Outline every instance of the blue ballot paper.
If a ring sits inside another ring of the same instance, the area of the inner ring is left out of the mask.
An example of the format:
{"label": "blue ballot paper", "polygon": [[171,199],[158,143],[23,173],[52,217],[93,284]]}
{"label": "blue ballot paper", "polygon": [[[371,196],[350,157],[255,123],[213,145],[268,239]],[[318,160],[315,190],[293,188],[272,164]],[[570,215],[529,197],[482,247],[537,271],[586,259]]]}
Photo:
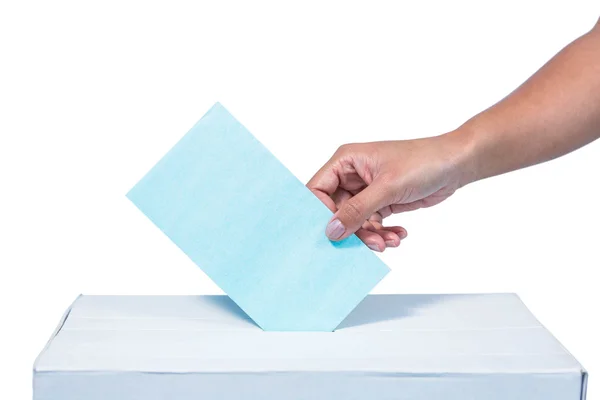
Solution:
{"label": "blue ballot paper", "polygon": [[354,235],[339,243],[333,243],[326,238],[324,229],[332,213],[243,126],[218,102],[201,119],[150,171],[128,194],[129,199],[149,218],[264,330],[285,331],[332,331],[388,272],[389,268]]}

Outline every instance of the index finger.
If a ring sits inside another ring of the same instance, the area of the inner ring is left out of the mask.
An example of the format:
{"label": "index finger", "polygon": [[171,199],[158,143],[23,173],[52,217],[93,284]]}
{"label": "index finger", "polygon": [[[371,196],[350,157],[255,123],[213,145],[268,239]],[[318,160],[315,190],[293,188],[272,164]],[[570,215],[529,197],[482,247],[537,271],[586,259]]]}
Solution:
{"label": "index finger", "polygon": [[306,186],[334,213],[338,210],[334,201],[331,197],[339,186],[340,182],[339,176],[333,167],[330,161],[323,166],[309,181]]}

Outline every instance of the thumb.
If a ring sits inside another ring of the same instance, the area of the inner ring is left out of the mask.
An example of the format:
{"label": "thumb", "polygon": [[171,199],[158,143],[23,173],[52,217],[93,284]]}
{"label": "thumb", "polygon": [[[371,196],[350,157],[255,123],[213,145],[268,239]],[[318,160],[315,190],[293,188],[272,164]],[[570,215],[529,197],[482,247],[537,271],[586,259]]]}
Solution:
{"label": "thumb", "polygon": [[387,205],[386,201],[388,197],[386,187],[380,183],[374,182],[356,195],[344,202],[340,208],[334,215],[328,224],[326,230],[327,237],[331,240],[338,241],[346,238],[357,231],[370,216],[377,211]]}

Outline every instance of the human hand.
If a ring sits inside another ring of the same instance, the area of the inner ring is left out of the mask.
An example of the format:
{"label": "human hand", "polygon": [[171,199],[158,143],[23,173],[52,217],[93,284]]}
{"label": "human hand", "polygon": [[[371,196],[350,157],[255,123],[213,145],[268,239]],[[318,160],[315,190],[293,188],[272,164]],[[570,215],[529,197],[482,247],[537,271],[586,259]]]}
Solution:
{"label": "human hand", "polygon": [[397,226],[383,226],[383,219],[393,214],[432,206],[440,203],[466,183],[465,176],[466,166],[465,157],[466,149],[464,135],[451,133],[444,135],[423,139],[352,144],[341,146],[332,157],[306,185],[334,214],[327,226],[326,233],[330,239],[336,241],[344,239],[354,233],[368,246],[374,251],[383,251],[387,247],[397,247],[408,234],[404,228]]}

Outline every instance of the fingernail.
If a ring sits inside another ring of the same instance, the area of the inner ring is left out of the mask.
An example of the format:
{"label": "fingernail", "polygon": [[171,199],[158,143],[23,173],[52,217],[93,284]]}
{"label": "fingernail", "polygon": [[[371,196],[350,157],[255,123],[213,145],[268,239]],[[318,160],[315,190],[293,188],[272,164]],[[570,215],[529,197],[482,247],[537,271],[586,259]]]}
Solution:
{"label": "fingernail", "polygon": [[346,229],[342,223],[337,219],[333,219],[335,220],[330,221],[328,225],[327,224],[326,233],[327,237],[333,240],[336,240],[340,238],[344,235]]}
{"label": "fingernail", "polygon": [[407,233],[406,231],[402,231],[399,233],[399,237],[402,239],[406,238],[407,237]]}
{"label": "fingernail", "polygon": [[376,251],[380,251],[379,247],[375,244],[369,244],[368,246],[371,250]]}
{"label": "fingernail", "polygon": [[386,242],[385,240],[386,246],[391,247],[397,247],[398,245],[392,240],[387,240]]}

